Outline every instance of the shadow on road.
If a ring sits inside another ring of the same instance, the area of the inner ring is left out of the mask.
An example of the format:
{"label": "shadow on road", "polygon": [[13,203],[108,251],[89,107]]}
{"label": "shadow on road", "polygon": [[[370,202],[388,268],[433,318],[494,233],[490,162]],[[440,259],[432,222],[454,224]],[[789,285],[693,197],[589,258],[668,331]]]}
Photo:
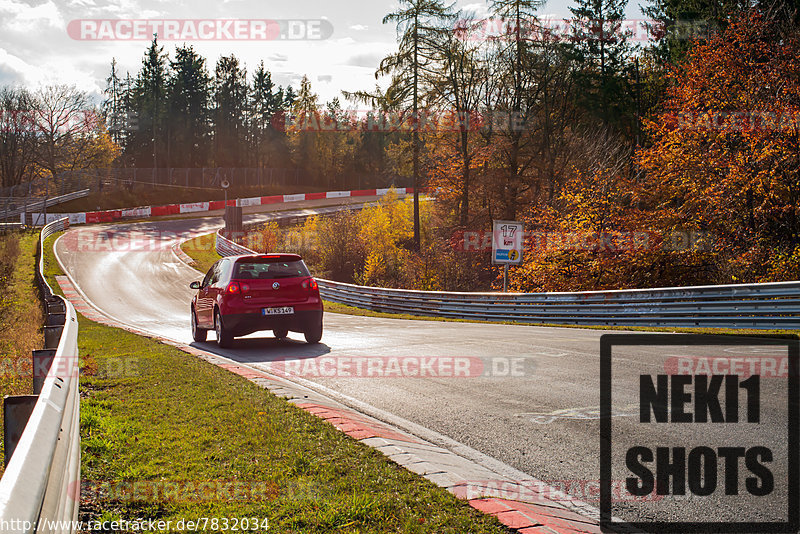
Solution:
{"label": "shadow on road", "polygon": [[287,338],[280,340],[273,337],[249,337],[235,339],[232,348],[226,349],[220,349],[214,341],[201,343],[193,342],[191,346],[222,356],[241,363],[265,363],[278,361],[314,358],[330,353],[332,349],[324,343],[308,344],[303,341]]}

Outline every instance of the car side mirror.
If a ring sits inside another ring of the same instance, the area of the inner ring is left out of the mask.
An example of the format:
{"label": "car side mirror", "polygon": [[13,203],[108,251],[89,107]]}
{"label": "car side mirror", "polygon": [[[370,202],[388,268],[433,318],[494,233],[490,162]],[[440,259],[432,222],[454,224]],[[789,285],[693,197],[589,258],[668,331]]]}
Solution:
{"label": "car side mirror", "polygon": [[197,281],[193,281],[189,286],[191,289],[195,289],[196,290],[201,288],[201,283]]}

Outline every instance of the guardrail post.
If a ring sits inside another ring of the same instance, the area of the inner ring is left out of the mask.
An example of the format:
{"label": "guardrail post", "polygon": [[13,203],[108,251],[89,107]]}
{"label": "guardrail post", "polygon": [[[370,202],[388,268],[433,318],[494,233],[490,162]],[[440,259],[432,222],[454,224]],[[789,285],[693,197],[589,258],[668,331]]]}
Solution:
{"label": "guardrail post", "polygon": [[65,314],[66,308],[64,302],[60,299],[54,299],[47,302],[47,310],[46,310],[48,314]]}
{"label": "guardrail post", "polygon": [[4,397],[3,409],[4,411],[4,465],[7,466],[20,439],[36,403],[39,395],[22,395],[18,396],[8,396]]}
{"label": "guardrail post", "polygon": [[41,349],[32,351],[33,365],[33,393],[36,395],[40,394],[45,380],[51,367],[57,349]]}
{"label": "guardrail post", "polygon": [[66,317],[65,313],[52,313],[47,315],[46,322],[46,326],[61,326],[65,325]]}
{"label": "guardrail post", "polygon": [[54,349],[58,346],[63,330],[63,325],[56,325],[52,326],[44,326],[45,349]]}

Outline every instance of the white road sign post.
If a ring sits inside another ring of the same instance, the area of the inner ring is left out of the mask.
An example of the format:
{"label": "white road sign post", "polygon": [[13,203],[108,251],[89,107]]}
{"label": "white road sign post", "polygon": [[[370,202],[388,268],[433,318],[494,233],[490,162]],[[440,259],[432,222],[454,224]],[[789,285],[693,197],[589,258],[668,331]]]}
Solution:
{"label": "white road sign post", "polygon": [[522,222],[515,221],[493,220],[492,247],[492,264],[504,264],[503,292],[507,292],[508,272],[508,265],[520,265],[523,259],[524,227]]}

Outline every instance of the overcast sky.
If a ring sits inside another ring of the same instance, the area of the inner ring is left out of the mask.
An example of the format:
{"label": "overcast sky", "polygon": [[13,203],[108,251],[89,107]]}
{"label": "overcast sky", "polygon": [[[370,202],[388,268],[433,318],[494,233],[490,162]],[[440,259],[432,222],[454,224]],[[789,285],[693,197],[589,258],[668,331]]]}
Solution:
{"label": "overcast sky", "polygon": [[[396,48],[395,27],[381,24],[382,18],[396,6],[395,0],[346,1],[342,0],[122,0],[112,2],[97,0],[0,0],[0,85],[22,85],[33,88],[47,83],[69,83],[89,92],[99,101],[112,58],[116,58],[123,75],[128,70],[134,77],[140,67],[148,40],[82,40],[71,37],[67,29],[70,22],[88,19],[144,19],[165,20],[176,19],[213,20],[226,19],[315,20],[326,19],[334,29],[329,39],[315,41],[263,40],[208,40],[188,41],[207,61],[208,70],[212,73],[218,56],[234,53],[251,73],[262,58],[277,84],[298,86],[302,75],[307,74],[322,103],[340,94],[340,90],[371,90],[375,85],[374,72],[381,58]],[[551,0],[541,9],[542,13],[566,18],[571,0]],[[476,11],[480,17],[486,13],[486,3],[462,0],[456,6]],[[641,19],[640,0],[631,0],[626,12],[629,19]],[[162,41],[165,50],[171,57],[178,42]]]}

